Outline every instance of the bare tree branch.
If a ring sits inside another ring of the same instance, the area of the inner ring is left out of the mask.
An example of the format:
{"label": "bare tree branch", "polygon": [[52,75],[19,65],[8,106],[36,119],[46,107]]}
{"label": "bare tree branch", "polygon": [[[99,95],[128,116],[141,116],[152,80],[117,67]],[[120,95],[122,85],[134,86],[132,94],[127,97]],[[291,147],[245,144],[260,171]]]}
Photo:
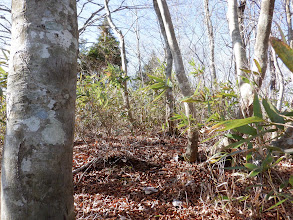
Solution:
{"label": "bare tree branch", "polygon": [[[85,3],[84,3],[78,16],[81,18],[81,13],[84,9],[85,5],[89,3],[99,5],[97,6],[101,7],[100,9],[92,13],[88,19],[85,22],[82,27],[78,29],[80,36],[85,31],[87,27],[92,26],[94,26],[94,23],[106,17],[106,14],[103,14],[97,17],[96,17],[99,13],[100,12],[106,8],[100,4],[90,1]],[[125,0],[123,0],[116,9],[112,10],[111,13],[112,14],[119,11],[127,9],[129,10],[138,9],[147,9],[151,8],[151,6],[145,5],[126,6],[123,6]],[[132,26],[134,24],[133,22]]]}
{"label": "bare tree branch", "polygon": [[1,31],[3,32],[11,34],[11,32],[9,28],[0,23],[0,26],[4,28],[6,31]]}
{"label": "bare tree branch", "polygon": [[93,13],[91,15],[85,22],[82,28],[81,27],[78,31],[81,35],[85,30],[86,28],[98,20],[100,20],[103,16],[104,18],[104,15],[99,17],[95,19],[93,19],[96,15],[104,9],[104,7],[101,8],[97,11],[96,11]]}
{"label": "bare tree branch", "polygon": [[11,13],[11,12],[10,8],[4,5],[5,4],[0,4],[0,11],[4,11],[10,13]]}

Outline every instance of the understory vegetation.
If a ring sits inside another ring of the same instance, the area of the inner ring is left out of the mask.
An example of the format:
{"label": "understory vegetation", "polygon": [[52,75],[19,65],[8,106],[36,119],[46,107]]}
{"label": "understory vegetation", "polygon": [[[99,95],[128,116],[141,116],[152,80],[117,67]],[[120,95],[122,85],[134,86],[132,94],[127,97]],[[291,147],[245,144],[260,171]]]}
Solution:
{"label": "understory vegetation", "polygon": [[[187,142],[186,137],[187,119],[182,108],[182,102],[177,101],[173,118],[177,125],[177,134],[169,135],[165,117],[165,97],[160,95],[163,89],[150,89],[164,78],[155,71],[157,81],[151,80],[144,87],[140,86],[136,89],[130,88],[131,104],[136,125],[134,129],[124,112],[120,87],[107,76],[100,81],[90,82],[86,79],[78,82],[78,91],[76,125],[76,141],[74,149],[74,169],[88,165],[74,176],[76,187],[75,201],[77,208],[77,215],[80,219],[89,218],[114,218],[121,215],[129,219],[162,219],[166,218],[217,219],[285,219],[292,215],[293,189],[293,168],[291,151],[271,142],[274,137],[283,135],[292,120],[290,111],[280,114],[268,99],[255,96],[254,105],[254,116],[244,119],[236,119],[239,109],[236,92],[229,83],[220,85],[216,92],[202,86],[197,89],[194,97],[182,101],[195,101],[198,112],[197,125],[200,132],[199,157],[197,163],[191,164],[185,161],[182,156]],[[145,195],[145,187],[154,187],[157,191]]]}
{"label": "understory vegetation", "polygon": [[[113,218],[118,217],[128,219],[170,219],[174,218],[193,219],[289,219],[293,214],[293,182],[292,149],[283,143],[292,140],[288,132],[292,127],[292,112],[288,100],[284,100],[286,112],[279,112],[276,107],[277,100],[260,95],[254,95],[252,116],[239,119],[240,104],[236,89],[232,82],[216,83],[212,89],[204,85],[202,77],[205,69],[195,67],[191,61],[191,75],[197,83],[192,97],[181,97],[174,75],[171,82],[165,79],[165,63],[153,56],[140,73],[133,77],[125,77],[118,66],[108,63],[100,75],[82,72],[79,76],[77,91],[76,134],[74,161],[76,192],[75,197],[77,217],[81,219],[88,218]],[[200,138],[198,162],[191,164],[184,160],[184,147],[187,143],[186,134],[189,124],[182,105],[189,102],[195,103],[198,117],[191,119],[195,127],[199,130]],[[170,135],[166,118],[166,92],[168,87],[172,87],[175,100],[175,112],[171,119],[176,125],[176,132]],[[130,84],[129,93],[131,110],[136,123],[130,124],[123,103],[122,87],[124,79]],[[247,76],[246,81],[254,85]],[[251,70],[243,70],[249,75]],[[145,191],[148,187],[154,191]],[[276,97],[277,92],[271,96]]]}
{"label": "understory vegetation", "polygon": [[[104,28],[97,44],[80,52],[77,88],[76,113],[76,135],[74,149],[73,172],[74,176],[76,219],[145,219],[290,219],[293,215],[293,182],[292,143],[287,149],[285,142],[292,141],[289,130],[292,129],[293,114],[288,99],[283,101],[286,111],[280,112],[276,107],[276,92],[270,97],[255,94],[253,104],[253,113],[250,117],[240,118],[240,107],[237,89],[233,82],[215,82],[213,87],[206,86],[203,78],[204,68],[195,66],[191,61],[191,77],[197,83],[192,97],[181,97],[178,84],[172,75],[172,81],[165,79],[165,63],[159,60],[154,54],[140,72],[131,77],[125,75],[120,68],[120,56],[118,44],[108,29]],[[190,125],[199,129],[200,138],[198,161],[190,164],[184,157],[184,147],[187,143],[186,132]],[[0,110],[1,140],[3,144],[5,129],[5,90],[7,73],[1,67],[1,101]],[[166,106],[166,92],[171,86],[174,98],[174,113],[171,119],[175,124],[176,130],[173,134],[169,133]],[[129,83],[128,93],[134,124],[129,121],[128,110],[124,107],[123,82]],[[189,119],[185,114],[183,104],[190,102],[196,103],[197,117]],[[253,85],[248,76],[245,80]],[[249,74],[251,70],[244,70]],[[115,46],[109,49],[109,45]]]}

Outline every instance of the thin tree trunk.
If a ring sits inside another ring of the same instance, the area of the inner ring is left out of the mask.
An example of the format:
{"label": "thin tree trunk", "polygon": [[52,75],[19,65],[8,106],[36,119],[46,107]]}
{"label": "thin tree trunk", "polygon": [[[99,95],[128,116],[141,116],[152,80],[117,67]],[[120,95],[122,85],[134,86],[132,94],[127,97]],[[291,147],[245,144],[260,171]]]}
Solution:
{"label": "thin tree trunk", "polygon": [[240,34],[241,35],[243,47],[246,48],[244,34],[245,25],[244,22],[244,15],[246,7],[246,0],[241,0],[240,3],[240,5],[238,7],[238,18]]}
{"label": "thin tree trunk", "polygon": [[[276,89],[276,70],[274,62],[273,53],[271,50],[269,61],[270,67],[271,78],[270,81],[270,88],[271,92],[274,92]],[[275,97],[271,96],[273,97],[269,97],[273,99]]]}
{"label": "thin tree trunk", "polygon": [[210,71],[212,75],[212,86],[217,80],[215,64],[215,55],[214,50],[215,52],[214,36],[213,29],[210,12],[209,11],[209,0],[204,0],[205,19],[205,21],[207,28],[209,40],[210,58]]}
{"label": "thin tree trunk", "polygon": [[[172,53],[169,45],[165,29],[164,30],[164,25],[162,17],[158,6],[157,1],[153,1],[154,8],[156,13],[161,31],[162,34],[165,42],[166,58],[166,68],[165,70],[166,82],[171,80],[173,61]],[[168,129],[171,136],[175,134],[175,123],[171,119],[174,113],[175,103],[174,105],[174,100],[173,91],[171,87],[168,87],[166,93],[166,121],[168,125]]]}
{"label": "thin tree trunk", "polygon": [[285,0],[285,4],[286,18],[288,29],[288,44],[289,44],[292,49],[293,47],[293,34],[292,25],[291,12],[290,8],[291,2],[291,0]]}
{"label": "thin tree trunk", "polygon": [[[256,42],[254,48],[254,56],[255,58],[258,62],[261,68],[261,75],[256,78],[256,82],[258,86],[258,90],[261,86],[266,72],[268,60],[268,52],[269,38],[271,31],[271,26],[273,17],[273,13],[275,0],[262,0],[261,5],[260,15],[258,20]],[[255,65],[253,69],[253,70],[257,72],[257,68]]]}
{"label": "thin tree trunk", "polygon": [[1,197],[1,220],[59,219],[74,219],[72,172],[72,158],[76,88],[78,39],[76,4],[75,0],[46,1],[24,0],[12,0],[12,46],[10,50],[10,64],[7,88],[7,125],[6,138],[3,155],[2,166]]}
{"label": "thin tree trunk", "polygon": [[[168,87],[166,91],[166,119],[168,126],[168,131],[170,135],[174,135],[176,132],[175,124],[174,120],[171,120],[171,119],[174,114],[175,110],[175,106],[173,92],[173,88],[166,85]],[[172,82],[172,76],[171,78],[172,73],[172,69],[173,61],[171,50],[170,51],[169,45],[166,44],[166,50],[167,52],[166,59],[167,57],[165,73],[166,77],[166,84],[168,81]]]}
{"label": "thin tree trunk", "polygon": [[246,52],[243,46],[243,43],[240,32],[238,20],[237,5],[237,0],[229,0],[228,3],[228,13],[227,15],[228,17],[230,34],[232,39],[233,49],[235,57],[236,63],[236,70],[239,86],[240,97],[240,101],[242,113],[244,116],[247,115],[251,115],[252,110],[251,108],[253,101],[253,90],[252,86],[248,83],[243,82],[243,77],[247,77],[241,69],[248,69],[248,61],[246,56]]}
{"label": "thin tree trunk", "polygon": [[[163,22],[166,33],[168,43],[174,60],[176,77],[179,84],[179,88],[183,96],[189,96],[193,95],[191,87],[187,77],[185,73],[182,57],[177,40],[175,35],[174,28],[172,22],[171,17],[166,0],[157,0],[158,5]],[[192,126],[192,125],[189,119],[188,140],[188,144],[186,150],[185,156],[188,161],[193,162],[197,161],[198,151],[198,132],[197,128]],[[193,103],[185,103],[185,109],[187,117],[192,116],[195,120],[196,116],[196,112],[195,107]]]}
{"label": "thin tree trunk", "polygon": [[138,71],[140,78],[141,76],[142,87],[144,87],[144,77],[142,71],[142,63],[140,47],[140,29],[138,20],[139,20],[138,18],[137,9],[135,9],[136,22],[135,29],[135,34],[137,42],[137,50],[138,66]]}
{"label": "thin tree trunk", "polygon": [[279,111],[281,111],[283,101],[284,93],[284,76],[280,68],[278,63],[276,54],[274,50],[272,48],[272,54],[274,62],[274,65],[276,69],[277,75],[278,80],[277,81],[279,85],[279,92],[277,100],[277,106],[276,106]]}
{"label": "thin tree trunk", "polygon": [[[121,53],[122,69],[123,72],[125,77],[128,75],[127,67],[127,63],[126,54],[124,37],[121,31],[117,28],[113,22],[111,17],[111,13],[108,6],[108,1],[110,0],[104,0],[104,4],[107,16],[107,19],[109,24],[111,28],[117,36],[119,40],[120,52]],[[123,98],[126,111],[127,111],[128,117],[129,120],[133,127],[135,124],[131,109],[129,99],[128,89],[127,85],[127,81],[123,81]]]}

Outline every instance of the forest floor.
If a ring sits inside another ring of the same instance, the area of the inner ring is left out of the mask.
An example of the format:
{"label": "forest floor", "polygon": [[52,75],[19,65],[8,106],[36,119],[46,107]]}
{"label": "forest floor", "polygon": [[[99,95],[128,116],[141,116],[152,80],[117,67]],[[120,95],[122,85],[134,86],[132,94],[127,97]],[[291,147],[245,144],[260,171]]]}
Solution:
{"label": "forest floor", "polygon": [[[259,177],[247,178],[242,178],[233,170],[224,170],[225,163],[210,164],[207,160],[206,151],[208,144],[201,144],[199,151],[199,162],[192,164],[178,159],[178,155],[182,155],[187,141],[184,137],[171,137],[158,133],[148,134],[136,132],[135,135],[127,134],[109,137],[105,134],[101,134],[94,138],[75,142],[74,151],[74,195],[75,203],[76,219],[119,219],[123,220],[134,219],[292,219],[293,213],[293,204],[287,201],[274,208],[268,209],[278,202],[277,198],[269,200],[265,199],[270,190],[266,181],[262,179],[262,187],[259,187]],[[278,189],[278,177],[286,179],[293,173],[293,163],[287,160],[283,162],[272,170],[271,177],[277,185],[273,186]],[[286,187],[282,191],[293,195],[292,191],[286,192]]]}

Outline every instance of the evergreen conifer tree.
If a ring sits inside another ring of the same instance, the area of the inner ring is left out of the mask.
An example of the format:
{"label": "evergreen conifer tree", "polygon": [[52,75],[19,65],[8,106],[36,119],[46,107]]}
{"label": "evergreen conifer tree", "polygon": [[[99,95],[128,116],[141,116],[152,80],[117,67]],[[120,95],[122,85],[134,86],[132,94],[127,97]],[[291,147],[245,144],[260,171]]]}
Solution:
{"label": "evergreen conifer tree", "polygon": [[97,42],[90,47],[84,52],[80,54],[81,62],[81,71],[86,74],[93,75],[91,74],[96,74],[100,76],[102,71],[107,68],[108,64],[121,67],[121,59],[119,47],[119,43],[113,35],[108,24],[107,19],[105,19],[99,28],[100,30],[100,35],[98,38]]}

